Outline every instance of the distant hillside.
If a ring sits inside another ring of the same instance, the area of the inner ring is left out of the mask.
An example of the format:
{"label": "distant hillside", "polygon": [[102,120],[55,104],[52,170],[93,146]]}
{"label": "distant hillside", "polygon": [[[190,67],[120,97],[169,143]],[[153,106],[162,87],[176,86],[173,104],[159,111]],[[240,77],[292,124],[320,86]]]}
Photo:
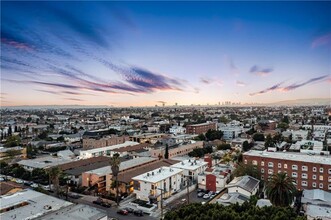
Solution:
{"label": "distant hillside", "polygon": [[270,105],[330,105],[331,103],[331,99],[327,98],[317,98],[315,99],[301,99],[291,100],[287,100],[271,103],[267,104]]}

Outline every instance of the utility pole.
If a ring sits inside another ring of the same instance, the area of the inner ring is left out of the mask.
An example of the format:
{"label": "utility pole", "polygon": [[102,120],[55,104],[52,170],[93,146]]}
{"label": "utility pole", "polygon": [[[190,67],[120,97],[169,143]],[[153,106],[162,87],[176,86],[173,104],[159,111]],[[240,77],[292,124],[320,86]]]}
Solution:
{"label": "utility pole", "polygon": [[187,175],[187,204],[189,204],[189,178]]}
{"label": "utility pole", "polygon": [[161,199],[160,203],[161,209],[161,220],[163,219],[163,193],[164,189],[158,188],[157,189],[161,191]]}

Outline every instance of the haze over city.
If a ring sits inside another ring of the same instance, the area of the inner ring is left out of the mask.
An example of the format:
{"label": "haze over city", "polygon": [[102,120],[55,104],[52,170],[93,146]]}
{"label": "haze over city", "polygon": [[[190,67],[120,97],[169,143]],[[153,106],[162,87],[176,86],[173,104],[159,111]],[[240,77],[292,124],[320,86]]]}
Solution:
{"label": "haze over city", "polygon": [[199,104],[214,104],[230,101],[239,103],[270,103],[285,100],[322,98],[330,100],[331,26],[331,2],[136,2],[57,2],[1,2],[1,106],[36,105],[102,105],[125,106],[149,106],[178,103],[182,105]]}

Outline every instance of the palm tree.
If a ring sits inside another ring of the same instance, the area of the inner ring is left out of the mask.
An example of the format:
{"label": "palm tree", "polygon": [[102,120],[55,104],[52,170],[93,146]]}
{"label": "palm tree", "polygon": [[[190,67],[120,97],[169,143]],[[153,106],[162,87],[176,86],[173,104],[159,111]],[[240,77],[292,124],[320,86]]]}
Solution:
{"label": "palm tree", "polygon": [[295,180],[291,177],[290,177],[285,173],[281,172],[283,173],[277,173],[272,175],[271,179],[268,182],[266,186],[266,193],[272,204],[276,206],[281,206],[285,207],[290,205],[293,203],[295,194],[296,194],[296,188],[294,184]]}
{"label": "palm tree", "polygon": [[51,187],[51,183],[53,183],[54,187],[55,194],[58,194],[59,190],[59,177],[62,171],[61,170],[58,166],[54,166],[56,167],[53,167],[48,170],[49,180],[50,189],[52,189]]}
{"label": "palm tree", "polygon": [[118,196],[118,181],[117,179],[119,171],[120,163],[119,155],[118,154],[114,154],[112,158],[111,156],[110,164],[112,172],[112,174],[115,178],[116,188],[116,201],[117,205],[119,205]]}

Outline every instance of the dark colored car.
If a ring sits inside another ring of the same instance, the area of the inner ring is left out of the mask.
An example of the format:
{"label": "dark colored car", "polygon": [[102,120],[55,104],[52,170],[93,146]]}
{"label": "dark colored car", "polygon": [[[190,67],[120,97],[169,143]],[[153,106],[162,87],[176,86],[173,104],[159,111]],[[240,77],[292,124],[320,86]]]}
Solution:
{"label": "dark colored car", "polygon": [[143,216],[143,211],[141,210],[135,210],[134,213],[134,215],[139,216]]}
{"label": "dark colored car", "polygon": [[133,213],[134,211],[134,209],[128,207],[124,209],[126,210],[130,213]]}
{"label": "dark colored car", "polygon": [[202,197],[206,194],[203,192],[199,192],[197,195],[197,197],[201,198]]}
{"label": "dark colored car", "polygon": [[103,201],[100,205],[104,207],[109,208],[111,207],[111,204],[104,202]]}
{"label": "dark colored car", "polygon": [[92,202],[95,204],[100,205],[102,204],[102,201],[100,200],[96,200]]}
{"label": "dark colored car", "polygon": [[130,213],[125,209],[121,209],[116,212],[119,214],[123,215],[127,215]]}
{"label": "dark colored car", "polygon": [[197,193],[204,192],[204,190],[202,189],[197,189]]}

